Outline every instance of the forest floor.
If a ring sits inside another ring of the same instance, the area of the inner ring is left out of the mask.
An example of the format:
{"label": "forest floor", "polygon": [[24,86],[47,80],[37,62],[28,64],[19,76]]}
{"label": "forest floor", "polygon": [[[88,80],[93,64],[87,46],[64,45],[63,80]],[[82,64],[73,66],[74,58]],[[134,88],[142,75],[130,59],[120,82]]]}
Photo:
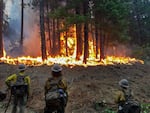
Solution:
{"label": "forest floor", "polygon": [[[117,107],[117,106],[114,102],[114,97],[113,97],[115,92],[118,88],[118,81],[124,78],[128,79],[131,87],[133,90],[135,97],[139,102],[144,103],[150,103],[150,65],[146,64],[141,64],[135,63],[137,64],[129,65],[120,65],[122,64],[103,66],[91,66],[87,67],[77,66],[71,68],[64,66],[63,67],[63,71],[64,77],[68,82],[68,86],[69,98],[68,103],[66,109],[66,113],[102,113],[103,110],[107,108],[112,108],[115,112]],[[35,113],[42,113],[45,105],[44,100],[44,84],[47,78],[51,76],[51,66],[41,65],[43,66],[29,66],[26,71],[29,76],[30,74],[31,80],[31,95],[28,102],[27,107],[31,110],[26,112],[28,113],[32,113],[31,109],[35,111],[37,112]],[[7,76],[16,72],[17,67],[18,66],[1,63],[0,66],[0,90],[7,88],[4,84],[4,80],[5,80]],[[9,93],[7,99],[0,104],[0,113],[4,113],[4,107],[3,109],[2,104],[7,103],[9,98]],[[105,105],[101,105],[101,104],[104,100],[106,103]],[[11,113],[9,108],[7,113]]]}

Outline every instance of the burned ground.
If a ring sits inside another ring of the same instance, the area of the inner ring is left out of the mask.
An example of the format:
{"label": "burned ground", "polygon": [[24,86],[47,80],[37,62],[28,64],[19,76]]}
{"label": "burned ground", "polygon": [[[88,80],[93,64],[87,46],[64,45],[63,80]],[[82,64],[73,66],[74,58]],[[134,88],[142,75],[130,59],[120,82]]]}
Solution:
{"label": "burned ground", "polygon": [[[71,68],[64,66],[63,67],[63,71],[64,77],[68,82],[68,88],[69,98],[68,103],[66,109],[66,113],[98,113],[104,108],[101,108],[97,110],[95,108],[96,103],[100,103],[100,102],[104,101],[108,104],[106,106],[116,109],[116,105],[114,105],[114,103],[113,96],[118,87],[118,81],[123,78],[125,78],[129,80],[131,87],[133,90],[136,99],[140,101],[142,103],[150,103],[150,65],[132,64],[134,65],[124,65],[116,64],[118,65],[100,66],[88,67],[76,66]],[[33,110],[39,112],[37,113],[42,113],[45,104],[44,101],[44,83],[46,79],[50,76],[50,66],[42,65],[44,66],[29,66],[27,70],[27,74],[31,76],[31,95],[28,102],[28,108],[33,109]],[[5,64],[1,63],[3,64],[0,64],[0,88],[1,90],[7,88],[4,84],[4,79],[11,74],[16,72],[16,70],[17,66]],[[3,102],[7,103],[8,98]]]}

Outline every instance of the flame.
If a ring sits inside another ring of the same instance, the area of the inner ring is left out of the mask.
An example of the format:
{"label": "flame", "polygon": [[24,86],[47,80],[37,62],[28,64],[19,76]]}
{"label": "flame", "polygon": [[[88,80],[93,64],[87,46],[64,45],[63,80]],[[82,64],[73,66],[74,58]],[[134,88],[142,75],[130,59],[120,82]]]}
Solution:
{"label": "flame", "polygon": [[22,57],[12,58],[8,56],[3,56],[5,57],[0,58],[0,62],[2,62],[15,65],[20,64],[20,63],[32,66],[39,66],[44,64],[48,65],[52,65],[52,64],[56,63],[68,66],[76,66],[74,65],[86,66],[84,67],[89,66],[103,65],[107,65],[124,64],[131,65],[138,62],[139,63],[143,64],[145,63],[141,60],[135,59],[136,58],[125,57],[121,57],[109,56],[104,59],[100,62],[99,59],[93,59],[88,58],[87,60],[87,64],[83,64],[83,60],[82,59],[77,61],[75,58],[71,57],[57,57],[53,58],[49,56],[47,59],[47,60],[44,61],[43,62],[41,57],[37,57],[35,58],[28,56],[25,57],[25,56]]}
{"label": "flame", "polygon": [[[124,64],[131,65],[135,63],[139,63],[144,64],[144,61],[133,58],[127,57],[108,56],[106,56],[106,58],[100,61],[100,54],[99,52],[96,59],[96,50],[95,41],[96,40],[92,39],[92,35],[89,39],[89,57],[87,58],[87,62],[85,65],[83,62],[83,55],[81,55],[79,60],[76,60],[76,44],[77,46],[76,37],[76,29],[74,25],[73,27],[71,27],[68,34],[67,35],[67,40],[66,37],[63,35],[66,33],[61,33],[60,41],[61,45],[60,55],[59,55],[55,57],[51,57],[48,53],[48,50],[47,53],[47,59],[43,61],[41,56],[33,57],[29,56],[25,56],[13,58],[9,56],[8,57],[4,49],[4,52],[3,57],[0,58],[0,62],[2,62],[15,65],[20,64],[20,63],[32,66],[37,66],[45,64],[47,65],[51,65],[55,63],[56,63],[72,67],[73,66],[77,65],[84,66],[90,66],[103,65],[107,65]],[[66,48],[67,50],[67,56],[66,53]],[[65,42],[66,41],[68,42]],[[116,51],[116,48],[115,49]]]}

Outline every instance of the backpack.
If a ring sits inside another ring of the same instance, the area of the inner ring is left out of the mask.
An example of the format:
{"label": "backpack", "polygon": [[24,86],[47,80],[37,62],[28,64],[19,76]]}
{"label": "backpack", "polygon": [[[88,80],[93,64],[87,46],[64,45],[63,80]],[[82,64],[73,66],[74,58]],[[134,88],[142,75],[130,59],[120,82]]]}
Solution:
{"label": "backpack", "polygon": [[60,80],[58,83],[54,83],[51,81],[50,80],[50,85],[51,87],[48,91],[45,96],[46,105],[48,106],[52,106],[56,108],[60,108],[58,107],[62,106],[62,98],[66,97],[65,96],[65,91],[64,90],[59,88],[58,86],[59,82],[61,82]]}
{"label": "backpack", "polygon": [[24,76],[20,75],[17,75],[17,77],[16,81],[11,87],[11,94],[17,96],[23,96],[27,94],[28,90],[28,86],[25,82],[25,77],[27,76],[23,75]]}
{"label": "backpack", "polygon": [[131,90],[129,95],[125,95],[127,94],[124,92],[126,101],[125,100],[125,104],[123,106],[123,113],[140,113],[141,109],[140,103],[134,99],[133,98],[131,95]]}

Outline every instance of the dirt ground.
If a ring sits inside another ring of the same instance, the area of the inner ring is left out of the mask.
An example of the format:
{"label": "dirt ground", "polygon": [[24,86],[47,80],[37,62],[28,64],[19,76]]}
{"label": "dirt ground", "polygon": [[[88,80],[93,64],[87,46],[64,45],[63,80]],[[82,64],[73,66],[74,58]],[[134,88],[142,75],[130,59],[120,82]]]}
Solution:
{"label": "dirt ground", "polygon": [[[150,65],[145,65],[147,64],[142,65],[143,64],[138,64],[128,65],[121,65],[121,64],[105,66],[98,66],[88,67],[76,66],[71,68],[64,66],[63,65],[63,70],[64,78],[67,80],[68,84],[69,99],[68,102],[66,109],[66,113],[100,113],[103,109],[103,107],[98,110],[96,109],[95,108],[96,103],[100,103],[104,100],[106,102],[108,107],[113,107],[115,110],[117,105],[114,104],[114,100],[113,99],[114,93],[118,88],[118,81],[124,78],[128,79],[131,87],[133,90],[136,99],[142,103],[150,103]],[[51,66],[48,66],[45,65],[41,66],[28,66],[26,73],[31,76],[31,95],[28,102],[28,106],[27,107],[33,110],[37,113],[42,113],[44,106],[45,106],[44,99],[43,88],[44,90],[44,83],[47,78],[51,76],[50,70]],[[1,63],[0,66],[0,88],[1,90],[7,88],[4,84],[4,80],[5,80],[7,76],[16,72],[16,70],[17,66],[13,65],[5,64]],[[8,99],[7,99],[3,102],[7,103]]]}

